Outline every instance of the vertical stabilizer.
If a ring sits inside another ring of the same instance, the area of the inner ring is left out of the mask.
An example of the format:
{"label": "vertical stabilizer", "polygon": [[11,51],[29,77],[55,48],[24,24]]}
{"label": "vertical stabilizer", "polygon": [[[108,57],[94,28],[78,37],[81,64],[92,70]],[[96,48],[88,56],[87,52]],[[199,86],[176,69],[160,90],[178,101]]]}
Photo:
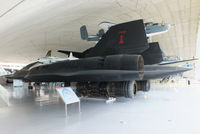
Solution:
{"label": "vertical stabilizer", "polygon": [[52,53],[52,50],[49,50],[46,55],[45,57],[51,57]]}
{"label": "vertical stabilizer", "polygon": [[86,56],[87,57],[98,56],[102,56],[118,54],[140,54],[148,48],[149,46],[146,35],[143,20],[135,20],[137,21],[132,21],[115,25],[110,28],[102,37],[100,41],[98,42],[94,48],[92,48]]}

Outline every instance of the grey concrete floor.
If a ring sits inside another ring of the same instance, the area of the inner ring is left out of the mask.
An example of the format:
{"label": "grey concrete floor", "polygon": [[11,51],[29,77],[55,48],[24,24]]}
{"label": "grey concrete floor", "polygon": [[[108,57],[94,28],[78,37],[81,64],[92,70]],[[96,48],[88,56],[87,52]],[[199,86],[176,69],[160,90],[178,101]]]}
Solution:
{"label": "grey concrete floor", "polygon": [[106,104],[104,100],[84,99],[81,102],[81,114],[77,113],[78,109],[76,104],[70,105],[68,108],[69,117],[65,118],[64,104],[58,103],[56,98],[52,97],[44,96],[35,98],[34,94],[28,93],[26,89],[16,89],[14,90],[10,89],[11,95],[11,106],[2,108],[0,108],[0,134],[65,134],[69,133],[76,134],[86,134],[91,133],[100,134],[104,133],[107,134],[111,133],[112,134],[200,134],[200,90],[199,86],[166,87],[156,86],[152,86],[150,93],[138,92],[136,96],[133,100],[129,99],[119,98],[112,104]]}

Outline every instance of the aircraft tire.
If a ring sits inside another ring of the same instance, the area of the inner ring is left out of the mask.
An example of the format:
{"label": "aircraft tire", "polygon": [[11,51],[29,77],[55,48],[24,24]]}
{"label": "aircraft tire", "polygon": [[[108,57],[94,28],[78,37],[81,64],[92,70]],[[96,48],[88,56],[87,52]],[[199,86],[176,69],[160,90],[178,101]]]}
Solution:
{"label": "aircraft tire", "polygon": [[122,82],[122,88],[124,95],[124,97],[129,98],[134,98],[135,95],[137,90],[137,85],[135,81],[124,81],[126,82]]}
{"label": "aircraft tire", "polygon": [[148,80],[143,81],[141,83],[141,87],[142,89],[141,90],[145,92],[148,92],[150,89],[150,81]]}
{"label": "aircraft tire", "polygon": [[127,88],[127,82],[122,83],[124,84],[123,88],[124,92],[124,96],[127,97],[128,97]]}

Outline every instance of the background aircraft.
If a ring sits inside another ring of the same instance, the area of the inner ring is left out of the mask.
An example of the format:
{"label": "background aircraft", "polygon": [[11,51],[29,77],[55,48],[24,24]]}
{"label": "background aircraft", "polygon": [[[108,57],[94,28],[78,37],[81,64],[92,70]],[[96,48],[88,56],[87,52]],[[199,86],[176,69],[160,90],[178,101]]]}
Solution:
{"label": "background aircraft", "polygon": [[73,57],[72,53],[68,55],[70,56],[68,58],[64,58],[54,57],[52,56],[52,52],[53,51],[49,50],[46,55],[47,56],[38,59],[37,61],[38,63],[47,64],[54,63],[59,61],[70,60],[74,60],[79,59],[74,57]]}
{"label": "background aircraft", "polygon": [[[111,27],[117,25],[116,23],[108,22],[101,22],[99,25],[100,29],[101,28],[96,35],[88,35],[88,32],[86,26],[84,25],[80,28],[81,38],[83,40],[92,41],[96,41],[96,42],[100,40],[102,36],[105,32],[106,31]],[[145,31],[148,38],[149,37],[156,35],[162,34],[168,32],[168,31],[170,28],[170,24],[159,23],[147,22],[149,23],[144,23],[145,27]]]}
{"label": "background aircraft", "polygon": [[3,67],[1,65],[0,67],[0,76],[2,76],[10,74],[9,72],[5,71]]}
{"label": "background aircraft", "polygon": [[79,58],[73,57],[72,53],[69,54],[68,58],[63,58],[53,57],[52,54],[52,50],[49,50],[46,55],[45,57],[40,58],[35,62],[31,63],[19,70],[14,73],[14,74],[7,76],[7,78],[18,79],[26,80],[24,78],[31,69],[35,67],[47,64],[56,63],[54,62],[69,60],[75,60]]}

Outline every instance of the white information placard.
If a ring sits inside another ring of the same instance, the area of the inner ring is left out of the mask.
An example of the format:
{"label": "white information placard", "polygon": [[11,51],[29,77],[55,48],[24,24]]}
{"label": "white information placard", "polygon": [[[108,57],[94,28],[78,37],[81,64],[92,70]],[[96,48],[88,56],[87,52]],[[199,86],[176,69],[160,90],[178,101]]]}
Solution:
{"label": "white information placard", "polygon": [[22,80],[14,79],[13,81],[13,85],[14,87],[23,86],[23,81]]}
{"label": "white information placard", "polygon": [[65,104],[69,104],[73,103],[80,102],[80,100],[73,90],[72,89],[71,87],[64,87],[60,88],[56,88],[57,91],[65,103]]}

